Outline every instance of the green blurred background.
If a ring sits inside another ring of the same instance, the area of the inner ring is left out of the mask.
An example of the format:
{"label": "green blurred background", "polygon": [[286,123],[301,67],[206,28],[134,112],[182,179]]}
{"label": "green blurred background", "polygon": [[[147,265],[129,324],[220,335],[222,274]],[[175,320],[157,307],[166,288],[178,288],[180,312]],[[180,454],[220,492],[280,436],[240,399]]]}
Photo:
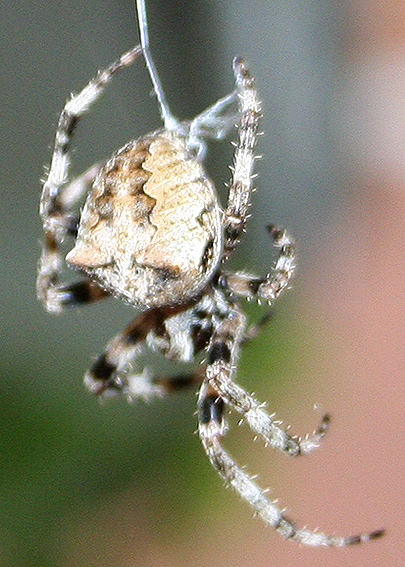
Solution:
{"label": "green blurred background", "polygon": [[[211,469],[196,436],[195,392],[185,393],[146,404],[114,399],[100,405],[82,386],[82,375],[94,356],[135,315],[131,308],[112,300],[55,317],[47,315],[35,298],[35,275],[41,234],[37,211],[43,165],[49,163],[56,119],[70,91],[79,91],[96,72],[138,41],[132,0],[49,1],[29,2],[21,0],[0,6],[2,42],[1,57],[1,256],[2,308],[0,313],[3,357],[0,378],[0,565],[29,567],[235,565],[331,566],[383,565],[382,547],[336,552],[302,549],[282,540],[251,517],[250,510],[227,490]],[[258,340],[244,350],[238,379],[299,431],[311,430],[322,413],[313,411],[313,402],[342,415],[334,453],[342,450],[338,437],[345,429],[343,405],[347,403],[346,419],[356,421],[359,409],[350,403],[350,379],[341,395],[329,355],[330,316],[338,318],[332,299],[332,316],[327,312],[329,295],[323,304],[321,282],[329,282],[331,295],[335,284],[322,271],[334,258],[334,241],[354,204],[348,190],[339,120],[341,75],[353,32],[350,5],[339,1],[197,0],[148,0],[152,51],[174,115],[189,119],[233,88],[232,56],[245,55],[256,77],[264,108],[258,180],[248,233],[231,266],[263,274],[274,259],[264,228],[270,221],[290,229],[299,243],[300,264],[295,289],[278,302],[273,319]],[[363,515],[358,511],[384,478],[357,482],[357,472],[338,485],[345,461],[332,465],[330,444],[322,461],[291,462],[252,443],[252,434],[239,427],[227,444],[254,474],[260,469],[262,482],[277,487],[275,495],[309,525],[345,532],[378,528],[392,519],[376,496]],[[142,62],[118,76],[91,113],[80,123],[75,141],[74,174],[105,157],[129,140],[159,127],[159,116]],[[228,179],[232,148],[228,142],[209,146],[208,169],[225,199],[224,184]],[[353,425],[348,427],[346,444],[361,447],[374,429],[363,415],[358,441],[352,440]],[[401,550],[396,547],[387,564],[400,565]],[[261,309],[249,304],[252,321],[260,317]],[[360,496],[368,481],[371,493]],[[329,483],[328,476],[334,469],[336,477]],[[338,504],[331,503],[338,492]]]}

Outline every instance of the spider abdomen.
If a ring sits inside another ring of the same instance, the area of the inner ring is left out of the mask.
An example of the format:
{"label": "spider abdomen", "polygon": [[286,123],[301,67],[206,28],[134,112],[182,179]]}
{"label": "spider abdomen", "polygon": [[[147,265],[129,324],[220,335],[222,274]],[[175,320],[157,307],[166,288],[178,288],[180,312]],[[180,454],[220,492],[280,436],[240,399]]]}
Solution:
{"label": "spider abdomen", "polygon": [[207,177],[202,166],[188,151],[185,138],[175,132],[163,130],[131,142],[112,156],[101,169],[88,196],[81,217],[76,245],[66,258],[69,263],[85,272],[113,294],[124,298],[134,304],[149,307],[184,301],[200,292],[212,275],[220,260],[222,249],[221,212],[214,186]]}

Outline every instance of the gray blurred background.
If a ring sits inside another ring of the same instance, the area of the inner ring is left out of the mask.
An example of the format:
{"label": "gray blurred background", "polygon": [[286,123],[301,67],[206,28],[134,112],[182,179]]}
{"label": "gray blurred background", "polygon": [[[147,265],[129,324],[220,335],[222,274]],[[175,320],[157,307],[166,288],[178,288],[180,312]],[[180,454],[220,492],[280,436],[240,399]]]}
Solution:
{"label": "gray blurred background", "polygon": [[[1,326],[2,364],[0,378],[0,565],[8,566],[68,567],[197,566],[379,566],[404,565],[404,503],[403,398],[405,305],[404,300],[405,116],[405,7],[399,3],[317,0],[233,0],[148,0],[151,47],[173,113],[180,118],[191,118],[233,88],[232,57],[243,54],[249,62],[263,101],[262,137],[257,151],[262,154],[248,233],[232,262],[233,267],[264,274],[274,258],[264,227],[270,222],[288,228],[298,242],[299,269],[293,290],[280,300],[268,328],[243,354],[238,379],[299,433],[313,429],[323,410],[331,411],[335,418],[330,436],[317,454],[294,462],[252,443],[252,434],[241,427],[229,438],[228,447],[280,498],[300,524],[342,534],[387,527],[387,539],[351,550],[309,550],[285,541],[251,517],[251,511],[219,480],[204,456],[196,434],[194,391],[149,404],[113,400],[101,405],[82,387],[82,375],[94,356],[135,315],[132,309],[113,299],[53,318],[35,299],[35,276],[41,233],[37,210],[44,165],[49,163],[57,117],[69,93],[80,89],[102,68],[139,41],[132,0],[103,0],[33,3],[22,0],[0,6],[1,46],[0,105],[1,157]],[[132,139],[160,127],[160,119],[142,61],[116,77],[101,100],[79,125],[75,140],[73,173],[78,173]],[[232,148],[228,141],[210,146],[206,165],[225,202]],[[249,305],[252,321],[262,312]]]}

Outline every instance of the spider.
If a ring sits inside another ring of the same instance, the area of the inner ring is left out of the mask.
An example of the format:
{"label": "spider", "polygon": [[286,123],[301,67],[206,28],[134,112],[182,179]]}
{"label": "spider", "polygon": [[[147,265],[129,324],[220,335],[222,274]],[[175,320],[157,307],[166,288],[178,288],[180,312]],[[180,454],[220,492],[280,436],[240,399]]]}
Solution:
{"label": "spider", "polygon": [[[79,94],[71,95],[60,115],[51,165],[43,187],[40,210],[45,235],[37,282],[38,296],[49,312],[59,313],[69,306],[85,304],[111,296],[122,299],[142,311],[134,321],[110,342],[85,375],[84,381],[89,390],[99,396],[121,393],[130,398],[148,398],[198,383],[198,432],[209,460],[222,477],[267,523],[285,537],[308,545],[340,547],[381,537],[383,530],[352,536],[334,536],[297,527],[222,446],[226,431],[226,409],[233,408],[266,443],[290,456],[302,455],[318,447],[328,427],[329,416],[325,415],[316,431],[302,439],[291,435],[267,412],[264,405],[234,381],[241,344],[255,337],[261,324],[249,328],[239,298],[263,300],[271,304],[289,285],[295,266],[293,241],[285,231],[269,225],[268,229],[278,253],[273,270],[265,277],[227,271],[222,267],[236,247],[245,228],[252,187],[254,154],[261,110],[253,79],[243,58],[234,59],[235,91],[220,100],[190,122],[178,122],[169,111],[150,53],[144,1],[138,0],[141,43],[98,74]],[[76,179],[69,179],[70,145],[77,122],[102,93],[115,74],[133,63],[142,53],[145,59],[160,106],[164,127],[128,143],[103,164],[96,164]],[[208,137],[222,138],[236,120],[230,109],[236,100],[238,105],[238,132],[227,204],[222,211],[214,186],[203,168],[204,140]],[[189,362],[202,353],[206,356],[196,372],[172,377],[157,377],[148,369],[135,373],[131,364],[140,357],[145,347],[174,361]],[[61,282],[65,262],[85,276],[80,282],[65,284]],[[73,247],[64,258],[61,245],[70,237],[76,238]],[[80,217],[74,213],[75,205],[88,193]]]}

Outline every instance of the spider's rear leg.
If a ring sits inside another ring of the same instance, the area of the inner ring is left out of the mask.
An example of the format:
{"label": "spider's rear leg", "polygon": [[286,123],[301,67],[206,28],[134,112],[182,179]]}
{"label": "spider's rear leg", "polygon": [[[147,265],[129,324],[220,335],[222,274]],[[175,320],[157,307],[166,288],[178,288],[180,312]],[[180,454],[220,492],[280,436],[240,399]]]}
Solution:
{"label": "spider's rear leg", "polygon": [[104,91],[106,86],[111,80],[114,74],[120,70],[132,64],[142,52],[141,46],[137,46],[123,55],[106,69],[99,71],[95,78],[80,92],[71,96],[64,106],[59,119],[51,164],[48,174],[43,186],[40,208],[40,213],[45,229],[47,228],[47,223],[52,211],[61,199],[61,193],[69,178],[70,154],[70,147],[75,129],[81,117],[99,97]]}
{"label": "spider's rear leg", "polygon": [[235,489],[243,499],[251,505],[256,513],[269,525],[279,532],[282,536],[310,546],[322,546],[343,547],[353,544],[369,541],[381,537],[385,531],[380,530],[365,534],[350,536],[334,536],[310,530],[298,528],[283,512],[275,502],[269,500],[265,492],[254,482],[252,478],[225,450],[222,445],[222,439],[226,432],[226,428],[223,416],[224,410],[224,401],[205,380],[200,390],[198,403],[199,409],[199,434],[204,448],[212,464],[226,482]]}
{"label": "spider's rear leg", "polygon": [[318,447],[327,431],[330,419],[329,415],[324,416],[320,425],[314,433],[301,438],[289,434],[265,409],[265,405],[259,402],[253,395],[246,392],[243,388],[233,381],[234,372],[239,354],[239,344],[243,341],[245,325],[245,317],[236,305],[230,316],[219,324],[213,336],[208,353],[206,376],[211,387],[233,408],[240,413],[253,431],[263,438],[266,443],[290,456],[296,456],[307,453]]}

